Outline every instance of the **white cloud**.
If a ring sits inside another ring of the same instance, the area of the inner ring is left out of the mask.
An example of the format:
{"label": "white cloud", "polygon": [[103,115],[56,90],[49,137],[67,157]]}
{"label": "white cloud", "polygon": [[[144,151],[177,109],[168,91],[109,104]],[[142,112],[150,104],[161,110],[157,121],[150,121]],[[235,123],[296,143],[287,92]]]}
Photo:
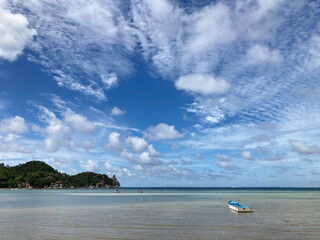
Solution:
{"label": "white cloud", "polygon": [[[72,137],[72,132],[70,126],[64,121],[58,118],[54,113],[50,111],[45,107],[39,106],[39,107],[42,112],[40,116],[40,120],[41,120],[48,124],[44,129],[36,125],[35,124],[32,128],[33,131],[38,132],[45,136],[45,140],[44,141],[46,150],[49,152],[56,152],[62,147],[66,147],[70,149],[75,146],[81,147],[85,149],[89,149],[93,146],[91,142],[87,141],[86,140],[79,144],[75,144],[72,140],[71,135]],[[78,120],[78,116],[76,115],[75,119]],[[77,123],[82,123],[82,121],[78,121]],[[86,131],[80,131],[83,132],[88,132]],[[77,126],[78,128],[81,124]],[[86,125],[82,127],[85,128]]]}
{"label": "white cloud", "polygon": [[27,147],[23,146],[20,144],[16,142],[6,143],[2,143],[0,140],[0,152],[3,153],[20,153],[24,154],[28,153],[32,153],[32,149]]}
{"label": "white cloud", "polygon": [[[56,152],[62,147],[66,147],[70,150],[74,147],[78,148],[82,148],[88,151],[95,146],[92,142],[87,139],[85,139],[83,134],[94,133],[95,129],[95,125],[82,115],[75,113],[66,106],[67,103],[59,98],[55,97],[53,103],[58,107],[59,111],[63,118],[61,119],[57,116],[53,112],[42,106],[37,106],[41,110],[41,114],[39,115],[39,119],[47,124],[44,128],[38,125],[33,125],[32,130],[46,136],[44,141],[45,147],[48,152]],[[72,141],[72,137],[76,137],[76,141]]]}
{"label": "white cloud", "polygon": [[[226,103],[225,99],[224,97],[220,98],[213,98],[201,96],[197,96],[194,102],[185,109],[189,112],[194,113],[200,117],[201,117],[201,121],[205,122],[206,123],[215,124],[224,120],[228,115],[232,115],[232,112],[230,111],[232,108],[231,104]],[[198,129],[202,128],[199,124]]]}
{"label": "white cloud", "polygon": [[184,136],[176,130],[174,125],[168,125],[165,123],[159,123],[158,125],[149,127],[146,131],[143,132],[144,136],[144,137],[148,138],[152,140],[163,140],[172,139],[181,138]]}
{"label": "white cloud", "polygon": [[90,85],[87,86],[79,82],[74,78],[66,74],[59,70],[55,71],[56,76],[52,77],[57,81],[58,86],[68,88],[74,91],[77,91],[89,96],[93,96],[102,101],[102,100],[106,100],[107,98],[102,88],[98,86],[94,86]]}
{"label": "white cloud", "polygon": [[210,115],[205,117],[204,120],[208,122],[213,124],[216,123],[220,122],[223,118],[224,120],[224,116],[221,112],[221,114],[214,116],[210,116]]}
{"label": "white cloud", "polygon": [[219,149],[223,149],[235,151],[241,149],[243,146],[243,142],[247,141],[252,135],[256,135],[256,130],[254,126],[250,126],[235,124],[237,125],[222,126],[210,128],[208,127],[201,130],[196,130],[194,138],[187,138],[178,142],[184,147],[191,147],[198,152],[198,151],[211,150],[215,150],[219,151]]}
{"label": "white cloud", "polygon": [[133,23],[136,30],[135,34],[137,35],[139,42],[142,48],[142,53],[146,59],[151,59],[153,65],[160,74],[167,77],[172,75],[172,70],[180,60],[176,58],[182,44],[182,39],[183,31],[182,27],[184,15],[183,10],[178,7],[178,5],[171,1],[164,0],[160,1],[142,1],[132,0],[132,9]]}
{"label": "white cloud", "polygon": [[159,157],[163,155],[161,153],[156,151],[151,143],[148,147],[148,152],[151,157]]}
{"label": "white cloud", "polygon": [[103,75],[102,74],[101,79],[104,84],[106,89],[110,89],[117,86],[119,81],[116,74],[114,73],[112,73],[108,75],[107,76]]}
{"label": "white cloud", "polygon": [[45,136],[46,137],[44,141],[45,143],[45,147],[48,152],[55,152],[59,150],[61,146],[63,146],[70,147],[71,141],[71,136],[70,138],[71,131],[70,127],[67,125],[62,121],[56,117],[54,113],[43,107],[39,107],[43,112],[44,113],[40,116],[44,121],[48,123],[47,127],[44,129],[40,129],[36,127],[32,129],[42,132]]}
{"label": "white cloud", "polygon": [[230,163],[225,161],[219,160],[216,161],[219,166],[227,169],[232,169],[235,167]]}
{"label": "white cloud", "polygon": [[84,133],[92,133],[95,131],[95,127],[93,123],[89,121],[88,120],[87,118],[79,114],[73,113],[68,113],[66,114],[65,115],[65,122],[67,123],[77,130]]}
{"label": "white cloud", "polygon": [[156,165],[160,164],[160,163],[159,159],[155,156],[151,156],[153,155],[148,151],[145,151],[141,153],[140,158],[140,163],[143,165]]}
{"label": "white cloud", "polygon": [[104,165],[104,167],[107,169],[105,170],[109,170],[113,168],[112,164],[110,162],[106,162]]}
{"label": "white cloud", "polygon": [[16,140],[20,138],[20,136],[15,134],[9,133],[11,134],[9,134],[5,136],[4,137],[0,136],[0,140],[3,140],[5,142],[11,142]]}
{"label": "white cloud", "polygon": [[107,144],[105,145],[105,149],[113,151],[118,151],[122,149],[122,145],[121,142],[119,138],[120,138],[120,134],[116,132],[111,132],[109,135],[108,140],[109,140]]}
{"label": "white cloud", "polygon": [[36,30],[28,28],[28,21],[23,15],[19,14],[13,14],[8,10],[4,8],[6,0],[1,2],[0,7],[0,37],[1,35],[0,42],[0,58],[3,58],[7,60],[12,61],[16,60],[17,56],[21,54],[26,46],[33,38],[37,34]]}
{"label": "white cloud", "polygon": [[129,160],[131,163],[143,165],[157,165],[162,163],[159,159],[159,157],[163,155],[160,152],[156,151],[152,144],[148,145],[148,144],[143,138],[135,137],[128,137],[126,140],[126,144],[127,144],[131,145],[133,150],[138,153],[140,153],[140,155],[135,154],[125,149],[121,151],[120,156]]}
{"label": "white cloud", "polygon": [[255,45],[248,50],[246,58],[246,64],[252,65],[256,65],[268,63],[277,64],[281,63],[283,60],[283,58],[279,50],[271,50],[268,48],[264,46],[259,45]]}
{"label": "white cloud", "polygon": [[96,162],[92,160],[88,160],[87,162],[83,162],[81,165],[81,168],[85,170],[85,171],[94,172],[98,171],[99,170],[99,166],[98,166],[97,162]]}
{"label": "white cloud", "polygon": [[126,176],[130,177],[135,176],[135,174],[131,172],[128,168],[124,167],[120,167],[114,166],[109,162],[106,162],[104,165],[105,168],[109,177],[113,175],[116,175],[118,177]]}
{"label": "white cloud", "polygon": [[320,149],[319,147],[315,145],[309,146],[302,142],[297,140],[291,140],[290,143],[292,151],[296,152],[302,155],[319,154],[320,154]]}
{"label": "white cloud", "polygon": [[135,163],[138,161],[136,156],[132,153],[125,149],[122,151],[121,150],[120,156],[129,160],[130,162]]}
{"label": "white cloud", "polygon": [[143,152],[142,154],[141,152],[140,159],[142,164],[147,165],[152,164],[152,159],[149,153],[147,152]]}
{"label": "white cloud", "polygon": [[81,147],[88,151],[89,150],[95,147],[95,143],[94,145],[91,141],[87,140],[83,140],[81,143]]}
{"label": "white cloud", "polygon": [[218,154],[215,155],[216,161],[219,166],[225,169],[230,170],[237,170],[238,168],[234,166],[231,162],[232,162],[232,159],[228,157],[222,155],[218,153]]}
{"label": "white cloud", "polygon": [[233,13],[237,16],[235,25],[237,25],[239,33],[239,37],[243,38],[247,40],[258,40],[265,39],[270,37],[270,32],[276,28],[282,21],[283,14],[281,14],[279,10],[282,10],[281,4],[286,1],[280,0],[267,0],[269,1],[262,0],[258,0],[253,2],[247,1],[237,1],[236,6],[236,11]]}
{"label": "white cloud", "polygon": [[199,93],[205,95],[218,94],[222,94],[226,93],[229,89],[230,88],[230,84],[223,79],[219,78],[214,78],[214,77],[210,75],[198,74],[188,74],[190,75],[181,76],[175,83],[176,88],[180,90],[184,90],[188,92],[195,93]]}
{"label": "white cloud", "polygon": [[139,158],[140,160],[140,164],[143,165],[158,165],[162,163],[159,159],[158,157],[162,156],[162,154],[154,149],[153,145],[150,144],[146,150],[145,151],[141,153]]}
{"label": "white cloud", "polygon": [[212,49],[215,45],[228,43],[236,38],[237,32],[235,31],[230,10],[229,7],[221,3],[216,3],[204,8],[200,11],[192,15],[190,21],[191,25],[190,26],[191,37],[186,47],[187,54],[193,54],[208,51],[208,49]]}
{"label": "white cloud", "polygon": [[54,119],[49,122],[48,128],[47,126],[46,131],[47,136],[45,139],[45,146],[47,151],[50,152],[54,152],[58,151],[61,146],[65,145],[69,146],[70,142],[70,129],[68,126],[64,125],[61,121],[57,119]]}
{"label": "white cloud", "polygon": [[253,158],[250,151],[242,151],[241,156],[243,158],[248,160],[252,160]]}
{"label": "white cloud", "polygon": [[15,133],[24,133],[28,130],[26,125],[25,122],[24,118],[23,118],[19,116],[16,116],[13,118],[2,119],[0,122],[0,132]]}
{"label": "white cloud", "polygon": [[148,143],[145,140],[145,139],[137,137],[130,137],[126,138],[126,144],[130,144],[132,146],[133,150],[137,152],[141,152],[147,148],[148,147]]}
{"label": "white cloud", "polygon": [[133,165],[133,169],[137,171],[142,171],[143,169],[143,167],[141,165],[137,164],[135,165]]}
{"label": "white cloud", "polygon": [[28,147],[29,146],[24,146],[19,143],[19,138],[20,140],[21,136],[15,134],[11,134],[11,133],[3,137],[0,134],[0,152],[5,153],[20,153],[24,154],[33,152],[32,151],[32,148]]}
{"label": "white cloud", "polygon": [[51,166],[56,169],[60,172],[71,174],[72,175],[77,174],[82,171],[74,168],[76,165],[77,167],[85,164],[85,162],[83,161],[75,160],[73,157],[75,156],[62,157],[59,155],[55,155],[57,156],[47,157],[44,159],[41,160],[44,161]]}
{"label": "white cloud", "polygon": [[268,12],[273,10],[277,8],[283,1],[284,0],[257,0],[257,11],[256,11],[251,14],[255,17],[254,18],[256,21],[261,19],[266,16]]}
{"label": "white cloud", "polygon": [[209,3],[200,8],[194,7],[190,3],[190,8],[180,8],[176,1],[131,1],[133,21],[139,41],[141,45],[144,56],[152,61],[154,68],[164,77],[195,73],[208,73],[213,71],[221,62],[225,57],[231,64],[238,59],[231,59],[235,51],[235,47],[240,46],[234,43],[242,40],[247,41],[266,39],[269,36],[271,31],[281,23],[282,15],[277,15],[281,1],[237,1],[234,7],[230,7],[230,4],[218,3]]}
{"label": "white cloud", "polygon": [[157,165],[159,166],[155,166],[150,169],[147,170],[150,170],[145,172],[149,175],[150,175],[162,178],[167,180],[168,179],[178,179],[180,180],[181,178],[190,180],[191,179],[199,179],[199,174],[196,172],[190,169],[184,168],[175,168],[174,166],[170,165]]}
{"label": "white cloud", "polygon": [[121,110],[121,109],[115,106],[114,106],[111,111],[111,113],[112,115],[117,116],[125,114],[127,112],[125,110]]}

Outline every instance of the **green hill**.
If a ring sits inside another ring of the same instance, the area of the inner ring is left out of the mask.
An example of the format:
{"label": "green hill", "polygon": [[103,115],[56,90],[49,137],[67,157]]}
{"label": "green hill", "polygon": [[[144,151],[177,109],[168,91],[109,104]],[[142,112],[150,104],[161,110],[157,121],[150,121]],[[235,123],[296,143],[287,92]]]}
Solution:
{"label": "green hill", "polygon": [[81,187],[98,186],[103,186],[106,184],[112,186],[113,182],[107,175],[102,174],[98,174],[91,172],[84,172],[70,177],[70,182],[73,186],[77,188]]}
{"label": "green hill", "polygon": [[27,173],[38,172],[42,171],[43,172],[54,173],[58,173],[58,171],[53,168],[49,165],[43,162],[39,161],[32,161],[12,167],[13,170],[18,173]]}
{"label": "green hill", "polygon": [[99,174],[91,172],[86,172],[71,176],[64,173],[60,173],[49,165],[43,162],[39,161],[32,161],[12,167],[6,166],[4,164],[0,164],[0,188],[70,188],[77,187],[75,188],[98,187],[120,187],[120,185],[114,176],[111,180],[107,175],[103,174]]}

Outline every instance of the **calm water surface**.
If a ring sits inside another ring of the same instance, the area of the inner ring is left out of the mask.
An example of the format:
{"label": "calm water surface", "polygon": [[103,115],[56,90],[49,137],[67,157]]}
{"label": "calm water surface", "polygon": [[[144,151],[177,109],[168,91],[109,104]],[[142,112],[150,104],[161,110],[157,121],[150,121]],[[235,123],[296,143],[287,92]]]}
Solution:
{"label": "calm water surface", "polygon": [[[274,190],[206,189],[144,189],[144,193],[137,195],[137,189],[121,189],[119,194],[114,194],[112,190],[0,190],[0,239],[114,239],[261,239],[320,239],[320,190]],[[254,212],[250,214],[238,214],[230,211],[227,206],[228,200],[234,200],[253,207]]]}

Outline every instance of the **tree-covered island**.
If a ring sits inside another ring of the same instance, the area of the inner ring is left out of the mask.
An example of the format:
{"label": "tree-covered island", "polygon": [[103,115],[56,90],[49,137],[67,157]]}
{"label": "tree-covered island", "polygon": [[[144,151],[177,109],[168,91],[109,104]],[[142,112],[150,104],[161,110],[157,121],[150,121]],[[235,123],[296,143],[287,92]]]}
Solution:
{"label": "tree-covered island", "polygon": [[60,173],[52,167],[44,162],[38,161],[31,161],[26,163],[11,167],[10,166],[6,166],[2,163],[0,163],[0,188],[16,188],[25,189],[40,188],[51,189],[74,188],[119,188],[120,184],[114,175],[111,179],[106,174],[100,174],[92,172],[85,172],[74,175],[69,175],[65,173]]}

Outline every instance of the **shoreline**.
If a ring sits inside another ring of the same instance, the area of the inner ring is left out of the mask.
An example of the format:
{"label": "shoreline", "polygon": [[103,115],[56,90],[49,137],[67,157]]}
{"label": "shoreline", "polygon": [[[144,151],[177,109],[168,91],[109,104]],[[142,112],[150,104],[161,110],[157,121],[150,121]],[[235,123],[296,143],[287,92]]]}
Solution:
{"label": "shoreline", "polygon": [[119,187],[111,188],[95,188],[87,187],[85,188],[29,188],[31,189],[25,188],[0,188],[0,191],[11,190],[70,190],[87,189],[119,189]]}
{"label": "shoreline", "polygon": [[140,187],[90,187],[72,188],[66,187],[68,188],[29,188],[31,189],[25,188],[0,188],[0,192],[2,190],[64,190],[91,189],[129,189],[127,190],[134,189],[157,190],[192,190],[233,190],[237,191],[250,190],[262,190],[260,191],[267,190],[284,191],[289,190],[287,191],[294,190],[309,190],[320,191],[320,187],[144,187],[138,186]]}

